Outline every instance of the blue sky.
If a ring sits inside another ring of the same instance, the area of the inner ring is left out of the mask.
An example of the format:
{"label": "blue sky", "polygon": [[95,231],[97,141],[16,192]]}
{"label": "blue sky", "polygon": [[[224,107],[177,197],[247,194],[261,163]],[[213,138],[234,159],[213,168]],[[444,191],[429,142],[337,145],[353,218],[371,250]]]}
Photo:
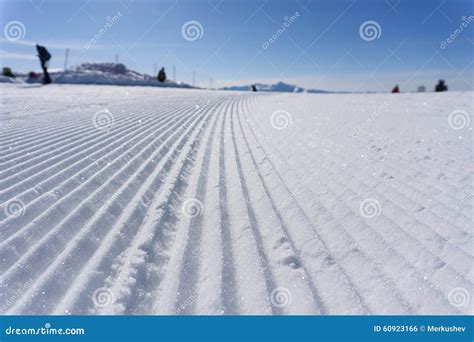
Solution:
{"label": "blue sky", "polygon": [[[45,45],[52,54],[51,68],[63,68],[65,48],[69,46],[69,66],[88,61],[115,61],[116,56],[131,69],[150,74],[154,73],[154,64],[165,67],[169,78],[173,77],[173,65],[176,69],[176,80],[191,83],[193,71],[196,71],[196,85],[208,87],[212,78],[214,88],[227,85],[283,81],[310,88],[334,90],[387,91],[398,83],[404,91],[414,90],[423,83],[430,90],[439,78],[445,78],[451,90],[470,90],[474,88],[473,73],[474,13],[472,0],[300,0],[296,1],[232,0],[164,0],[160,1],[142,0],[73,0],[69,1],[47,0],[0,0],[2,35],[0,39],[0,57],[2,64],[21,71],[40,70],[33,44],[37,42]],[[197,22],[203,27],[198,39],[190,41],[183,37],[182,28],[189,21]],[[360,26],[367,21],[375,22],[376,36],[372,41],[369,36],[361,37]],[[24,27],[18,40],[13,40],[7,31],[8,23],[19,21]],[[455,38],[442,49],[441,44],[453,33]],[[104,31],[105,24],[115,16],[116,20]],[[291,23],[284,27],[285,16],[288,20],[293,16]]]}

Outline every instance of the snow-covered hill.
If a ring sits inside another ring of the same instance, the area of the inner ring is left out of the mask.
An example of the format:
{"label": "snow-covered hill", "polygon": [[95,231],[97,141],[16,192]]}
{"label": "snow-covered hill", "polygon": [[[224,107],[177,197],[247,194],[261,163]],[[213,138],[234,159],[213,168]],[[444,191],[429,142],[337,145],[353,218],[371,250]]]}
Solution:
{"label": "snow-covered hill", "polygon": [[0,284],[0,313],[5,314],[467,314],[472,314],[473,277],[473,142],[472,131],[473,93],[460,93],[313,95],[298,93],[249,93],[133,87],[104,87],[53,85],[42,87],[6,84],[0,86]]}
{"label": "snow-covered hill", "polygon": [[[283,82],[279,82],[274,84],[265,84],[259,83],[253,84],[257,89],[258,91],[273,92],[287,92],[298,93],[302,92],[315,93],[328,93],[327,91],[316,89],[307,89]],[[249,91],[253,90],[252,89],[252,85],[245,85],[241,86],[231,86],[222,88],[221,90]]]}
{"label": "snow-covered hill", "polygon": [[[62,84],[115,85],[140,86],[168,87],[185,88],[192,88],[191,86],[183,83],[178,83],[168,80],[164,82],[160,82],[154,77],[136,72],[128,69],[124,64],[117,63],[96,62],[98,63],[84,63],[76,67],[66,70],[53,70],[50,72],[53,83]],[[16,78],[16,82],[22,81],[28,83],[41,83],[42,75],[40,74],[36,77],[32,78],[27,75],[20,75]]]}
{"label": "snow-covered hill", "polygon": [[23,83],[23,80],[20,78],[16,78],[0,75],[0,83],[21,83],[19,84]]}
{"label": "snow-covered hill", "polygon": [[[186,83],[178,83],[168,80],[164,82],[160,82],[154,77],[128,69],[124,64],[116,63],[96,62],[94,63],[85,63],[67,70],[51,70],[50,73],[53,83],[60,84],[115,85],[140,86],[170,87],[181,88],[194,88]],[[279,82],[274,84],[266,84],[260,83],[254,84],[258,91],[271,92],[286,92],[299,93],[303,92],[312,93],[330,93],[327,91],[316,89],[307,89],[283,82]],[[16,78],[0,77],[0,83],[19,83],[23,82],[30,83],[42,83],[42,74],[38,72],[37,77],[30,77],[24,74],[18,74]],[[248,91],[252,91],[252,85],[244,85],[242,86],[235,86],[225,87],[220,90]]]}

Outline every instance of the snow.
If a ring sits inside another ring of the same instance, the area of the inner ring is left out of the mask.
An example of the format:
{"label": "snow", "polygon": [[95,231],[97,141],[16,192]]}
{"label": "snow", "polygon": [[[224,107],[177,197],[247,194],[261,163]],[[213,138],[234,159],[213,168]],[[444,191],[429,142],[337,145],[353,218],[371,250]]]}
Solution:
{"label": "snow", "polygon": [[[65,70],[50,70],[50,75],[53,83],[62,84],[77,84],[100,85],[142,86],[166,87],[183,88],[191,88],[191,86],[183,83],[177,83],[167,79],[165,82],[160,82],[154,77],[128,69],[124,64],[118,63],[96,62],[92,63],[90,62]],[[42,73],[38,72],[38,77],[29,79],[28,75],[18,75],[17,79],[29,83],[42,83]],[[0,82],[4,82],[0,78]]]}
{"label": "snow", "polygon": [[0,83],[23,83],[23,80],[16,78],[14,78],[6,76],[0,75]]}
{"label": "snow", "polygon": [[[332,94],[237,92],[163,88],[77,85],[35,85],[1,84],[0,125],[0,313],[11,314],[471,314],[474,289],[472,223],[473,214],[472,111],[472,92],[397,94]],[[453,120],[454,114],[463,119],[465,123]]]}

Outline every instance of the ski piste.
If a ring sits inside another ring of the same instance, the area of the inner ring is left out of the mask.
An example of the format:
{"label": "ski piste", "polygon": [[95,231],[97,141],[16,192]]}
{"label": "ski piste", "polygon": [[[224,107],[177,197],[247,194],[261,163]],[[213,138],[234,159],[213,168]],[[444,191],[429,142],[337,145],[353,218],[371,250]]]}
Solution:
{"label": "ski piste", "polygon": [[30,86],[2,83],[0,154],[0,312],[8,314],[335,314],[396,314],[470,314],[471,307],[452,305],[453,299],[473,290],[472,263],[472,130],[451,128],[450,113],[471,110],[472,92],[405,94],[307,94],[190,90],[162,88],[74,85]]}

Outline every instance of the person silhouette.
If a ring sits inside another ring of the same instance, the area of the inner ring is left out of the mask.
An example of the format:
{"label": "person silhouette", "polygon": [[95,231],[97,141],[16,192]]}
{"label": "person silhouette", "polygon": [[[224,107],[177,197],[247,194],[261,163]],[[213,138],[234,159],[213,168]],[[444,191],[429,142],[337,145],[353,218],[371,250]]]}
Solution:
{"label": "person silhouette", "polygon": [[253,92],[256,92],[257,90],[256,85],[252,85],[251,87]]}
{"label": "person silhouette", "polygon": [[436,92],[440,92],[447,91],[448,89],[447,85],[446,85],[444,80],[440,79],[442,80],[439,80],[437,85],[435,86],[435,90]]}
{"label": "person silhouette", "polygon": [[44,76],[43,80],[43,84],[49,84],[52,82],[49,74],[47,69],[48,67],[48,63],[51,58],[51,54],[49,53],[45,47],[37,44],[36,47],[40,61]]}
{"label": "person silhouette", "polygon": [[396,85],[392,90],[391,92],[394,93],[400,93],[400,90],[398,85]]}

